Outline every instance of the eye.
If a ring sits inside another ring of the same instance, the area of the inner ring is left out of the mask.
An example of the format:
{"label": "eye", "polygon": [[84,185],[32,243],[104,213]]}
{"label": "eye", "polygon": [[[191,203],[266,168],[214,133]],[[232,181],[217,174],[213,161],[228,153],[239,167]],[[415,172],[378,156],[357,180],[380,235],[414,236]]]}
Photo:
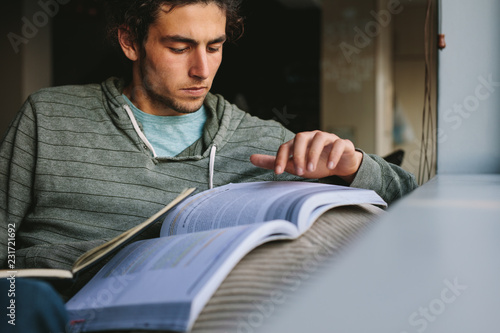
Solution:
{"label": "eye", "polygon": [[222,46],[210,46],[207,48],[208,52],[213,53],[219,52],[221,50]]}
{"label": "eye", "polygon": [[187,48],[174,48],[170,47],[169,49],[174,53],[179,54],[181,54],[187,51],[189,49]]}

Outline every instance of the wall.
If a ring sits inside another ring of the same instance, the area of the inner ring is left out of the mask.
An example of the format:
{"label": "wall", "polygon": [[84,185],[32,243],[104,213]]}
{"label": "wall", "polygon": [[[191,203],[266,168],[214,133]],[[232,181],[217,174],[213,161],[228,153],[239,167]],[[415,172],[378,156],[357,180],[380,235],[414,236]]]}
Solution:
{"label": "wall", "polygon": [[438,174],[471,173],[500,173],[500,64],[500,45],[499,41],[500,31],[500,2],[496,0],[469,1],[465,0],[442,0],[442,31],[446,36],[447,47],[440,52],[439,61],[438,138]]}
{"label": "wall", "polygon": [[[394,17],[394,66],[395,108],[394,112],[395,120],[395,148],[405,150],[405,156],[402,167],[413,174],[418,175],[421,151],[422,115],[424,100],[425,79],[424,28],[427,7],[425,3],[414,3],[405,6],[403,11]],[[435,115],[435,88],[436,79],[434,74],[433,81],[433,109]],[[434,60],[434,66],[431,72],[435,73],[436,69]]]}
{"label": "wall", "polygon": [[0,98],[2,101],[2,110],[0,113],[0,135],[2,136],[13,118],[15,113],[22,103],[22,79],[21,75],[22,63],[22,57],[14,51],[8,38],[6,38],[9,32],[15,32],[19,30],[19,24],[22,13],[22,7],[19,2],[13,1],[4,2],[0,23],[2,37],[0,40],[0,73],[2,73],[2,80],[0,80]]}
{"label": "wall", "polygon": [[[413,98],[412,103],[404,111],[413,115],[405,117],[412,121],[415,113],[421,116],[424,83],[423,50],[418,54],[421,66],[401,68],[394,60],[394,51],[407,50],[408,45],[414,46],[417,42],[419,48],[423,49],[423,38],[412,38],[419,34],[423,35],[424,16],[420,10],[415,10],[415,3],[402,3],[386,0],[366,1],[323,1],[322,100],[322,129],[353,141],[356,146],[368,152],[384,156],[395,150],[393,137],[395,92],[401,92]],[[420,85],[420,89],[408,91],[396,81],[401,75],[408,78],[409,70],[418,71],[422,79],[410,77],[411,82]],[[410,123],[408,127],[418,127],[418,123]],[[408,24],[408,18],[412,18],[414,24]],[[419,2],[419,8],[424,6]]]}
{"label": "wall", "polygon": [[24,66],[22,75],[23,83],[22,98],[25,99],[32,93],[42,88],[51,86],[52,80],[52,54],[51,31],[51,18],[59,12],[59,6],[46,9],[41,7],[38,2],[25,0],[23,4],[23,13],[26,18],[34,24],[37,29],[36,35],[29,39],[22,52]]}
{"label": "wall", "polygon": [[[388,9],[392,0],[377,0],[377,15],[373,16],[373,12],[371,13],[374,20],[379,16],[380,28],[375,40],[375,141],[375,152],[382,156],[389,155],[394,149],[393,134],[394,116],[393,118],[394,106],[394,94],[395,90],[394,83],[394,19],[401,14],[392,14]],[[403,6],[398,6],[397,12],[405,10]]]}
{"label": "wall", "polygon": [[358,147],[372,154],[376,150],[375,139],[375,39],[371,37],[366,37],[365,28],[369,22],[374,21],[369,12],[375,8],[375,1],[358,0],[350,1],[323,1],[323,21],[321,67],[321,125],[322,129],[336,134],[343,138],[350,139]]}
{"label": "wall", "polygon": [[0,83],[1,98],[3,102],[3,109],[0,115],[0,133],[4,134],[9,124],[22,104],[31,93],[45,87],[50,86],[52,82],[51,49],[51,17],[57,14],[57,7],[42,8],[36,1],[25,0],[21,2],[7,2],[2,10],[1,27],[2,40],[1,49],[1,72],[4,78]]}

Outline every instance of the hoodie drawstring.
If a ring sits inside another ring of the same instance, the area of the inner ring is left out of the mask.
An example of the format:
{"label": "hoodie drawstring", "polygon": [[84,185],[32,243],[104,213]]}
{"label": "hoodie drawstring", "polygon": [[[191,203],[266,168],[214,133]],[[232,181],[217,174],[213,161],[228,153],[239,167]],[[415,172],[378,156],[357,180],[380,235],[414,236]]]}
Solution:
{"label": "hoodie drawstring", "polygon": [[209,189],[212,189],[213,187],[214,170],[215,162],[215,157],[217,148],[215,144],[213,145],[212,145],[210,153],[209,168]]}
{"label": "hoodie drawstring", "polygon": [[158,157],[153,147],[144,134],[141,130],[134,115],[132,111],[128,105],[123,105],[123,106],[127,113],[129,117],[136,132],[145,145],[148,147],[153,154],[154,158]]}
{"label": "hoodie drawstring", "polygon": [[[153,154],[154,158],[158,157],[153,147],[144,134],[141,130],[134,115],[132,111],[128,105],[123,106],[127,113],[131,121],[135,131],[146,146],[150,149]],[[213,188],[214,169],[215,163],[215,157],[217,148],[215,144],[211,147],[209,163],[209,189]]]}

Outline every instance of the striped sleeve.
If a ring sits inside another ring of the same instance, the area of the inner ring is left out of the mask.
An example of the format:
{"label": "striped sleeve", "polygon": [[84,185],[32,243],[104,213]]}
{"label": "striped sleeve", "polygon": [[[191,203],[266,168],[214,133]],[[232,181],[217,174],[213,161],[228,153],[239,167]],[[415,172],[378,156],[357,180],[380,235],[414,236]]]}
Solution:
{"label": "striped sleeve", "polygon": [[390,204],[413,190],[417,187],[417,184],[414,175],[393,164],[387,162],[381,157],[371,154],[367,154],[363,152],[363,161],[354,180],[350,186],[353,187],[371,189],[378,193],[388,204]]}
{"label": "striped sleeve", "polygon": [[[19,230],[22,220],[29,210],[32,204],[33,182],[36,157],[36,119],[29,101],[29,99],[23,106],[15,119],[11,124],[0,145],[0,236],[0,268],[7,268],[7,256],[15,253],[15,239],[9,239],[9,233],[6,231]],[[14,256],[8,258],[14,258]]]}

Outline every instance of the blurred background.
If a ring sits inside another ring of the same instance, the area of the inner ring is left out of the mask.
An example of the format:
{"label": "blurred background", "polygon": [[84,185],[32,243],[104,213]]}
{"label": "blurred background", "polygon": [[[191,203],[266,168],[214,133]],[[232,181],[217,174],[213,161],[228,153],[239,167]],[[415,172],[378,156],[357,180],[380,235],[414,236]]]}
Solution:
{"label": "blurred background", "polygon": [[[424,99],[431,98],[426,107],[435,109],[436,65],[436,48],[426,50],[425,27],[427,7],[427,0],[400,1],[382,0],[245,0],[242,7],[246,22],[245,35],[235,44],[226,44],[224,51],[224,59],[211,91],[221,94],[244,110],[263,119],[275,119],[294,132],[321,129],[351,140],[364,151],[385,156],[399,149],[404,150],[403,168],[417,174],[421,156],[422,114],[425,107]],[[108,45],[104,37],[105,16],[97,0],[23,0],[6,2],[2,11],[0,62],[3,79],[0,84],[0,96],[4,105],[0,117],[0,129],[3,134],[21,105],[31,93],[43,87],[73,84],[100,83],[108,77],[121,75],[122,68],[117,52]],[[437,34],[437,25],[430,24],[433,34]],[[426,54],[428,76],[426,77]]]}

